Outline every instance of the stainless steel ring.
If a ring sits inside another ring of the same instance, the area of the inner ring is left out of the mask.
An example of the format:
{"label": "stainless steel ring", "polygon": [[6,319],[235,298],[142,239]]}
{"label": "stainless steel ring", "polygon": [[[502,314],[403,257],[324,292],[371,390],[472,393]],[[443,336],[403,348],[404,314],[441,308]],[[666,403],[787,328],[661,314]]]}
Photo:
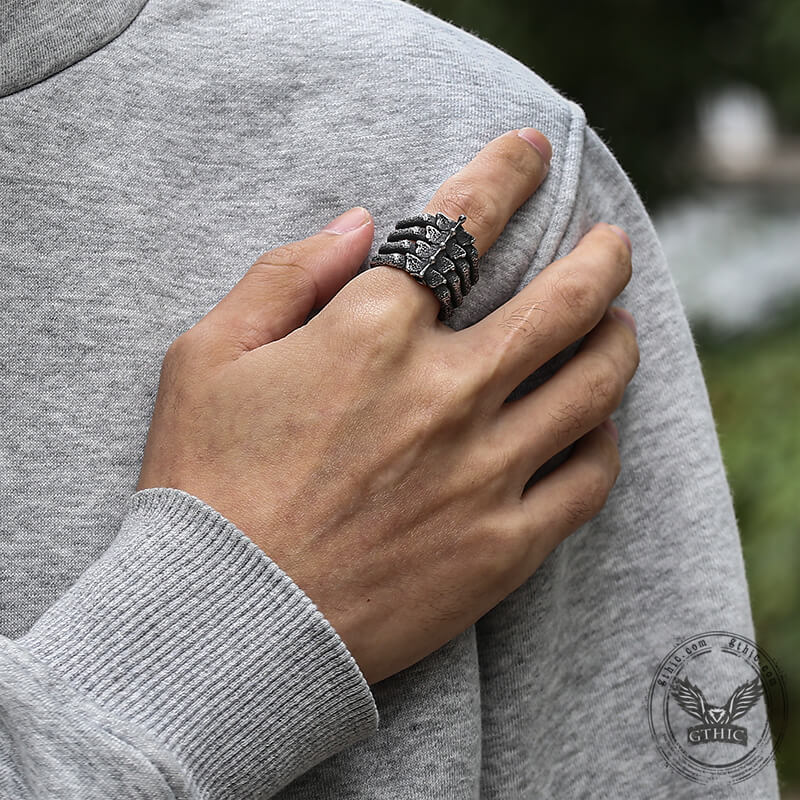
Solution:
{"label": "stainless steel ring", "polygon": [[423,213],[397,222],[395,227],[370,261],[370,267],[381,266],[390,266],[402,269],[412,276],[416,281],[432,290],[441,304],[439,320],[446,321],[478,280],[478,253],[473,244],[475,238],[462,228],[467,216],[461,214],[456,221],[441,213],[433,214]]}

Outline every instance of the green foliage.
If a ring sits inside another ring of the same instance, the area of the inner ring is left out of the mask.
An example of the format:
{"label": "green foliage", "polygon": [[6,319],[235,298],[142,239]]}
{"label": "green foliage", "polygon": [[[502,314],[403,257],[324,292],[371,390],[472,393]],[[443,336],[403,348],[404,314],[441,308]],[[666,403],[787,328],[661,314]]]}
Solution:
{"label": "green foliage", "polygon": [[800,328],[800,308],[795,308],[762,332],[723,339],[698,330],[696,336],[739,523],[758,640],[784,670],[790,701],[790,715],[787,739],[779,752],[779,767],[782,778],[794,786],[800,785],[800,730],[796,718],[800,696],[800,518]]}
{"label": "green foliage", "polygon": [[417,5],[485,39],[535,70],[564,94],[583,106],[592,125],[606,139],[651,209],[670,196],[692,187],[697,178],[690,159],[686,155],[687,143],[695,127],[698,102],[716,88],[739,81],[762,88],[775,104],[779,119],[787,130],[800,130],[800,4],[795,0],[764,0],[760,2],[733,0],[673,0],[669,4],[656,0],[606,0],[573,0],[567,3],[532,3],[528,0],[415,0]]}
{"label": "green foliage", "polygon": [[759,12],[756,23],[756,30],[762,33],[757,42],[753,68],[754,82],[764,88],[775,105],[778,116],[784,127],[795,132],[800,131],[800,4],[794,0],[768,0],[758,4]]}

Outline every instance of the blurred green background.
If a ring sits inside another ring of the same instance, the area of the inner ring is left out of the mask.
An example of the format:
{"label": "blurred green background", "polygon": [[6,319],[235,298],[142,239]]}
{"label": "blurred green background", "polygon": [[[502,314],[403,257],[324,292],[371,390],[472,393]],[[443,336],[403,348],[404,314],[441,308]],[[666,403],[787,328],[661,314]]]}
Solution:
{"label": "blurred green background", "polygon": [[800,132],[800,0],[691,0],[536,3],[525,0],[415,0],[415,4],[495,45],[533,69],[566,96],[582,105],[591,124],[610,146],[633,181],[654,218],[691,323],[708,386],[740,527],[758,639],[784,670],[790,701],[788,735],[777,756],[783,797],[800,798],[800,499]]}

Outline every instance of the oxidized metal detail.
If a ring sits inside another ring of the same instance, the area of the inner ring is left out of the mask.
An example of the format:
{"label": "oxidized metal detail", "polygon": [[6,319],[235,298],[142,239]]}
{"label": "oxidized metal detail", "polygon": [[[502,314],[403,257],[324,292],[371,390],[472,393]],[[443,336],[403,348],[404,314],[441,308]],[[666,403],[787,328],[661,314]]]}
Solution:
{"label": "oxidized metal detail", "polygon": [[468,217],[462,214],[456,221],[441,213],[433,214],[424,213],[416,216],[400,220],[370,262],[370,267],[381,266],[390,266],[405,270],[419,283],[431,289],[440,301],[441,308],[438,318],[444,322],[461,303],[478,279],[478,253],[473,244],[475,238],[461,227]]}

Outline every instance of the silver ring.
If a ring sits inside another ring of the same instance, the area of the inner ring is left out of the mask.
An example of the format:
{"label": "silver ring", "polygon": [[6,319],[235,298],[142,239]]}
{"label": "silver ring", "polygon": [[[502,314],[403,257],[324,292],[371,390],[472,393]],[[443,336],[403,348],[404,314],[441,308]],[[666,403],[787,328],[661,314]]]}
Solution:
{"label": "silver ring", "polygon": [[445,322],[462,302],[478,279],[478,251],[473,245],[474,237],[462,228],[464,222],[468,218],[462,213],[456,221],[441,213],[433,214],[424,213],[416,216],[400,220],[370,262],[370,267],[381,266],[390,266],[402,269],[412,276],[417,282],[431,289],[441,304],[439,319]]}

